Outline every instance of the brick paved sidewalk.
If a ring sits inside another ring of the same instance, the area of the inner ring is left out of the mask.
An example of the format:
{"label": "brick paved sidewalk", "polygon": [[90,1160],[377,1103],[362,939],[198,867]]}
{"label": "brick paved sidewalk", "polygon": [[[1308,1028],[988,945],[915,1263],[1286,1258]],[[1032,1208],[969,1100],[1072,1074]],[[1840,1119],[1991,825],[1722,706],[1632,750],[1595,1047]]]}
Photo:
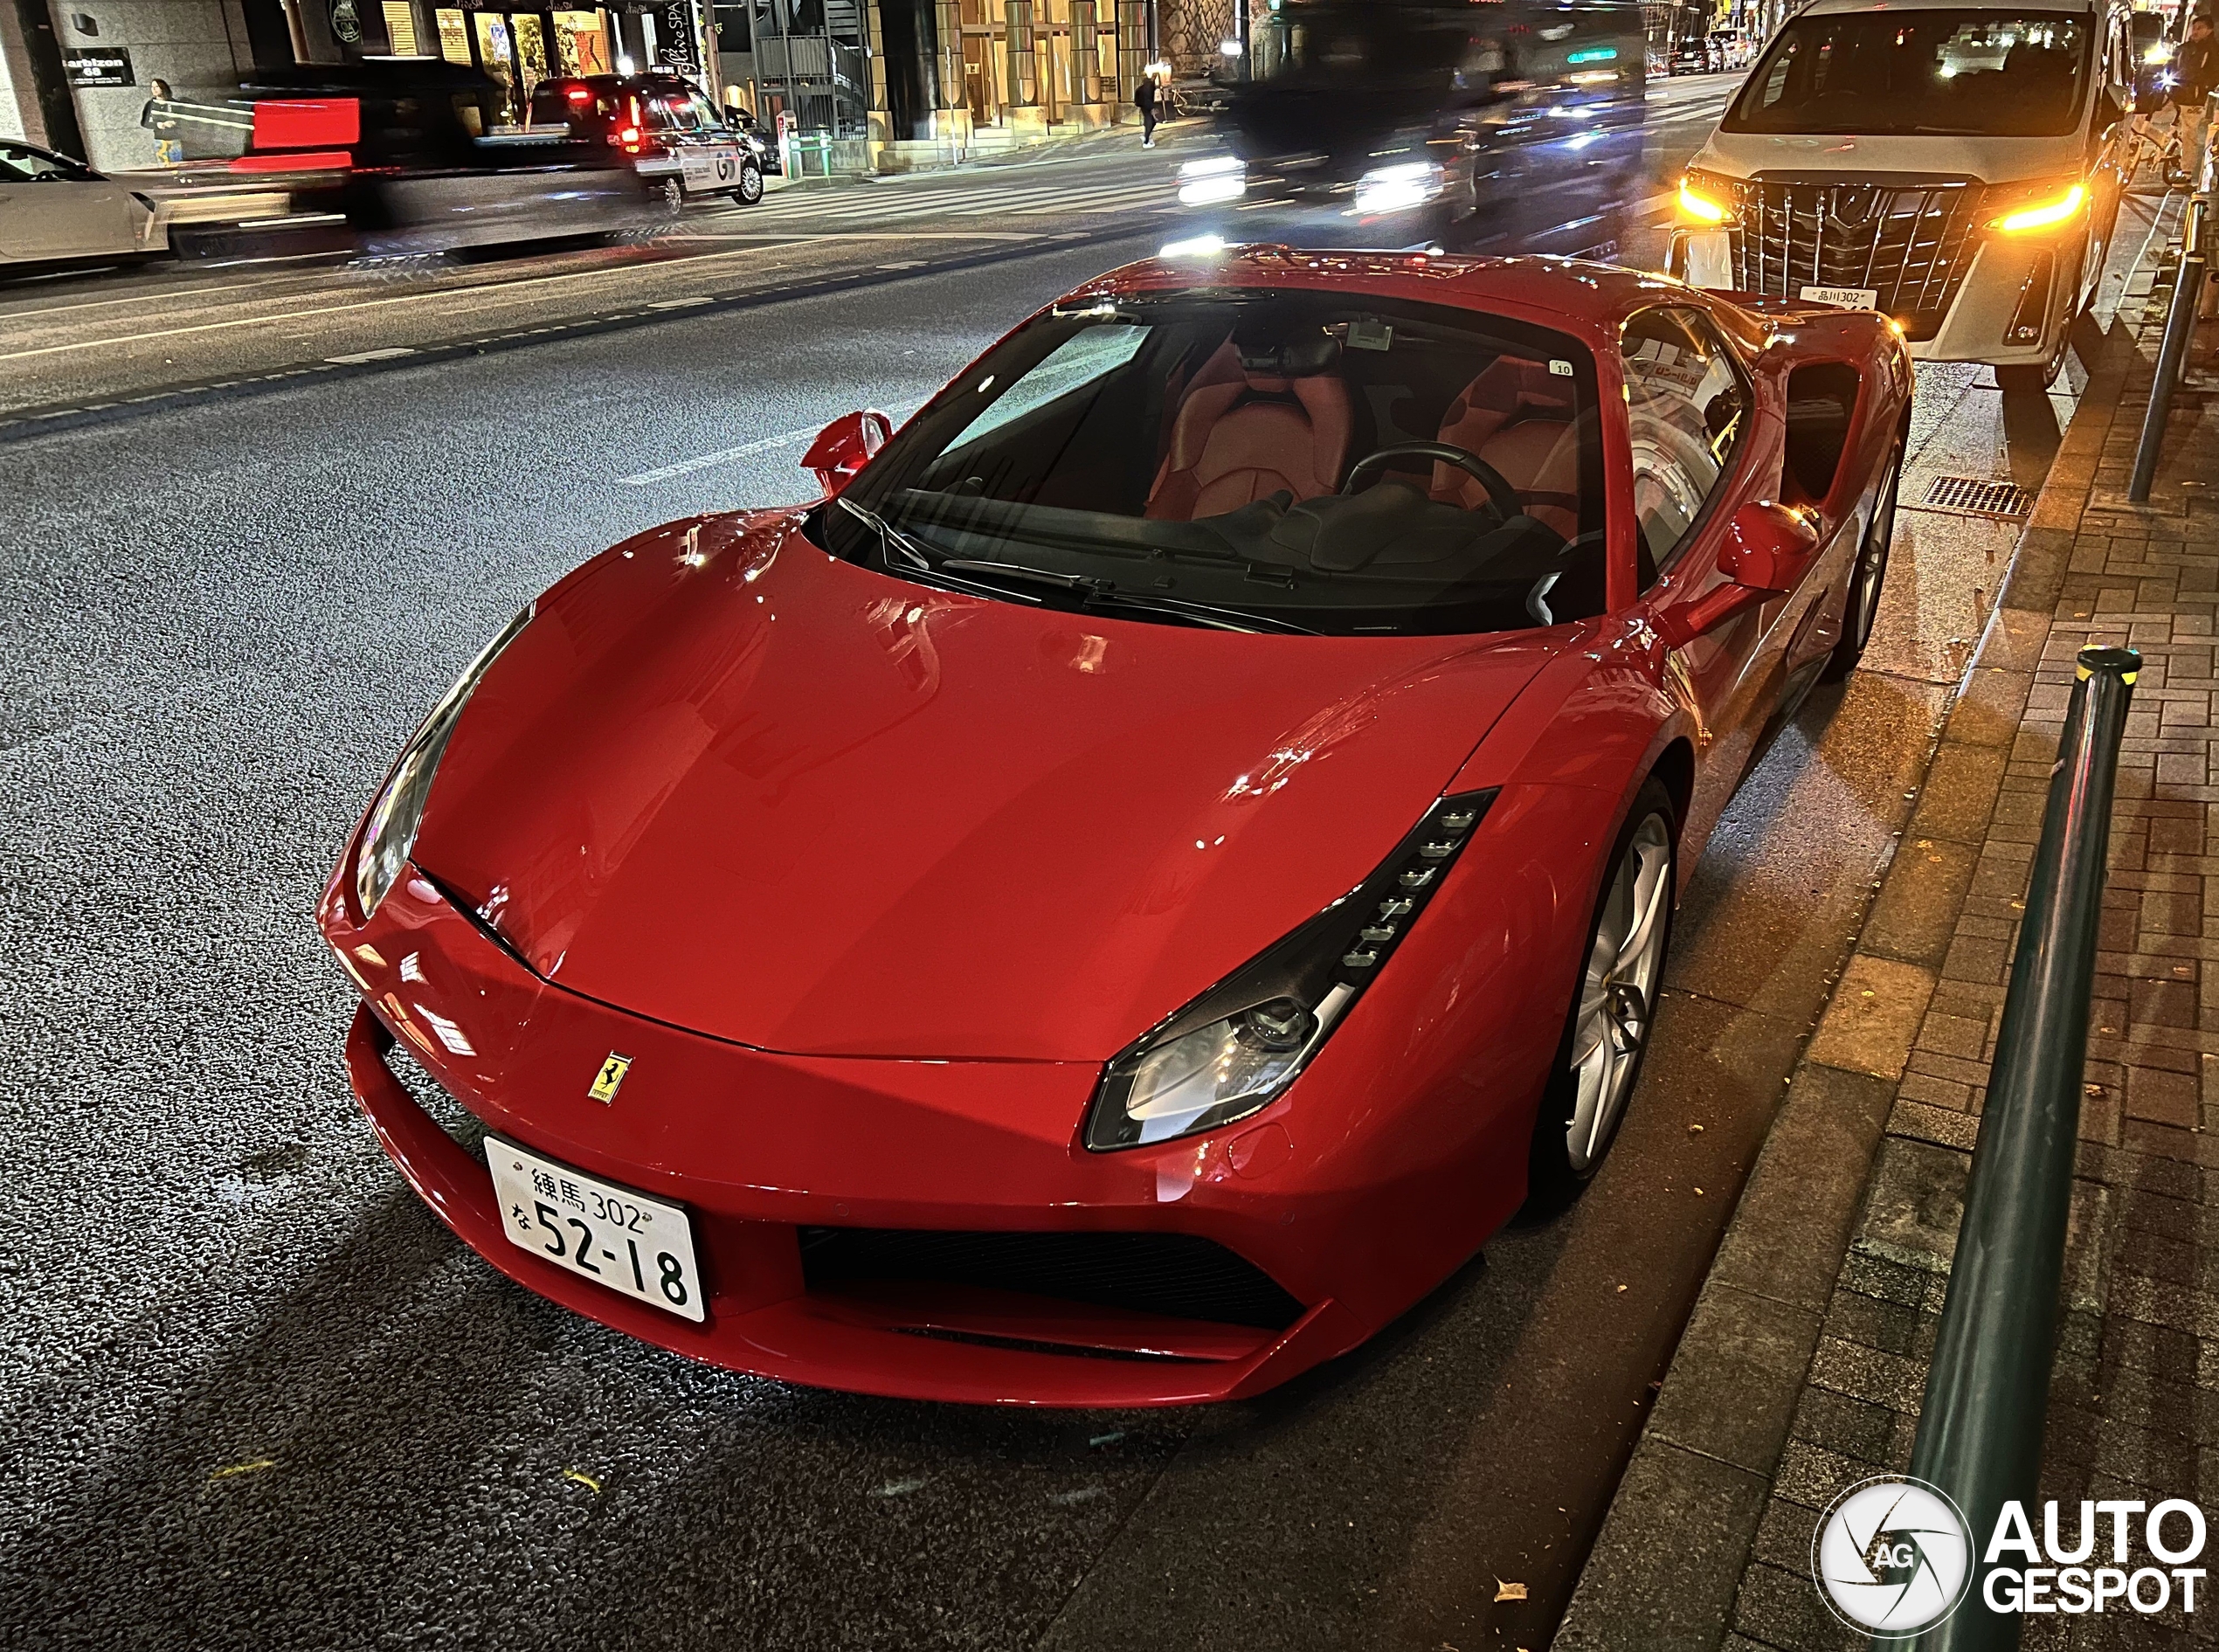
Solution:
{"label": "brick paved sidewalk", "polygon": [[[1565,1652],[1863,1648],[1822,1605],[1809,1578],[1811,1540],[1821,1511],[1840,1490],[1875,1472],[1907,1469],[2022,901],[2078,650],[2088,643],[2129,643],[2145,655],[2122,750],[2043,1496],[2219,1502],[2219,395],[2181,396],[2150,507],[2124,497],[2158,342],[2154,325],[2112,334],[2024,536],[2007,589],[1849,966],[1798,1069],[1554,1646]],[[2193,1614],[2029,1617],[2025,1646],[2154,1649],[2219,1640],[2219,1601]]]}

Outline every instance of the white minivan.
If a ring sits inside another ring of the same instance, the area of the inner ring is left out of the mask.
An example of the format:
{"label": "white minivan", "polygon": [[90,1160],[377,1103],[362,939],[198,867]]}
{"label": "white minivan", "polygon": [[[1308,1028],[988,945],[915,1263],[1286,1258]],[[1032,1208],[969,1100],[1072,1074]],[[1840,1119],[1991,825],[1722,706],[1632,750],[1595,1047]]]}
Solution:
{"label": "white minivan", "polygon": [[1680,190],[1681,225],[1672,232],[1669,272],[1697,286],[1877,309],[1895,319],[1916,358],[1990,363],[2007,389],[2045,386],[2063,366],[2072,323],[2093,295],[2119,209],[2119,154],[2133,86],[2130,10],[2123,0],[2016,0],[2016,3],[1967,4],[1939,0],[1816,0],[1782,27],[1689,168]]}

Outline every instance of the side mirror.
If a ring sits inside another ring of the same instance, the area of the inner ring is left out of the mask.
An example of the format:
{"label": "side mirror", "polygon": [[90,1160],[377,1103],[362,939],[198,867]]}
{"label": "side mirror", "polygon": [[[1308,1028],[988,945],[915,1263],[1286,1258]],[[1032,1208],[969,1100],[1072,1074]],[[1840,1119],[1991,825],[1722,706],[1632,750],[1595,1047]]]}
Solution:
{"label": "side mirror", "polygon": [[1669,646],[1676,647],[1720,627],[1748,610],[1794,590],[1806,575],[1820,545],[1816,529],[1803,514],[1775,502],[1752,502],[1739,508],[1730,522],[1718,565],[1726,582],[1683,605],[1666,610],[1657,617],[1657,627]]}
{"label": "side mirror", "polygon": [[828,494],[837,493],[848,483],[882,447],[892,434],[891,420],[883,412],[867,411],[847,415],[832,422],[819,434],[801,461],[802,467],[814,473]]}
{"label": "side mirror", "polygon": [[2116,91],[2106,86],[2098,94],[2095,129],[2099,135],[2110,131],[2125,119],[2126,111]]}

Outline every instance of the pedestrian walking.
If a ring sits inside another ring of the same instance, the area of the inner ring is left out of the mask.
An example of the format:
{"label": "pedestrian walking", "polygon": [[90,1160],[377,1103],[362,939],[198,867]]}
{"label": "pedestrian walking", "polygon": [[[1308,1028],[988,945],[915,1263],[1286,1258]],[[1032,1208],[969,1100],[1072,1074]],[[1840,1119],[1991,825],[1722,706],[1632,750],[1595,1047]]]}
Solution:
{"label": "pedestrian walking", "polygon": [[149,82],[150,96],[142,108],[139,124],[155,136],[158,163],[169,168],[182,164],[184,158],[181,124],[172,107],[174,99],[168,82],[156,77]]}
{"label": "pedestrian walking", "polygon": [[2193,189],[2201,185],[2205,152],[2209,135],[2208,98],[2219,83],[2219,38],[2216,38],[2211,16],[2200,12],[2190,20],[2187,37],[2179,49],[2173,66],[2174,82],[2171,93],[2181,145],[2181,164]]}
{"label": "pedestrian walking", "polygon": [[1140,114],[1144,127],[1144,149],[1155,148],[1154,135],[1157,121],[1158,86],[1153,74],[1143,72],[1134,95],[1135,104]]}

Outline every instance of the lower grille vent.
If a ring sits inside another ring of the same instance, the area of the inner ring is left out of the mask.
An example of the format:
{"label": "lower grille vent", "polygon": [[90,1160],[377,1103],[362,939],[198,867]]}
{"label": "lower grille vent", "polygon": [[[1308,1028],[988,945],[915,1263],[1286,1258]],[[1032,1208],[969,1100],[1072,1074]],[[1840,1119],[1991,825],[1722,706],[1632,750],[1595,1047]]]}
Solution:
{"label": "lower grille vent", "polygon": [[805,1281],[811,1290],[854,1284],[902,1281],[989,1288],[1172,1317],[1279,1331],[1295,1323],[1303,1307],[1262,1271],[1216,1242],[1192,1235],[1162,1234],[958,1232],[805,1227],[799,1233]]}

